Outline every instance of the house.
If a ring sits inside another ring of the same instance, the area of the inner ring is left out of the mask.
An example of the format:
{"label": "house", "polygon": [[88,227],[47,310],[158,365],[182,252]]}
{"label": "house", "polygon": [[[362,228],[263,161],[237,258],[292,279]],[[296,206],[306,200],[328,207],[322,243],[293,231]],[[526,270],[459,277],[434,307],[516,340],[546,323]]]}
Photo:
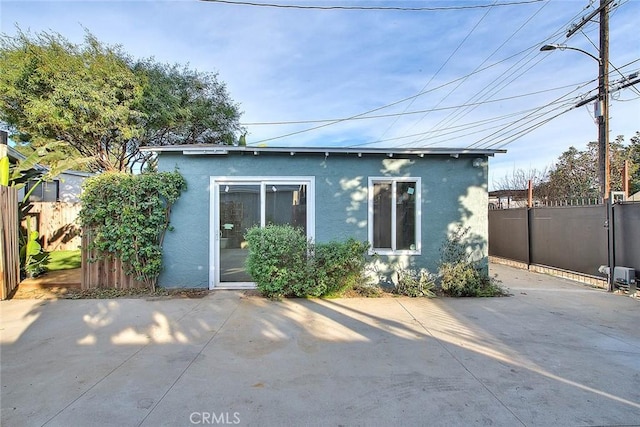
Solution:
{"label": "house", "polygon": [[[37,180],[33,180],[27,183],[25,187],[19,191],[18,196],[21,201],[27,192],[35,186],[37,186],[30,195],[30,201],[35,202],[54,202],[79,203],[82,189],[82,183],[89,177],[95,175],[92,173],[70,170],[65,170],[50,181],[41,183]],[[7,154],[11,163],[26,160],[25,156],[10,146],[7,146]],[[36,163],[33,168],[43,173],[48,171],[47,167]]]}
{"label": "house", "polygon": [[353,238],[371,243],[379,271],[388,273],[392,264],[435,270],[443,243],[458,226],[469,227],[468,242],[474,257],[487,267],[488,218],[488,195],[487,191],[488,157],[505,150],[427,148],[419,149],[283,148],[206,145],[147,147],[158,154],[159,171],[179,171],[187,181],[188,188],[172,208],[171,221],[174,230],[166,234],[164,242],[164,270],[159,279],[159,285],[167,287],[245,288],[254,286],[243,265],[249,250],[243,236],[249,226],[271,224],[292,224],[303,228],[310,239],[320,242]]}

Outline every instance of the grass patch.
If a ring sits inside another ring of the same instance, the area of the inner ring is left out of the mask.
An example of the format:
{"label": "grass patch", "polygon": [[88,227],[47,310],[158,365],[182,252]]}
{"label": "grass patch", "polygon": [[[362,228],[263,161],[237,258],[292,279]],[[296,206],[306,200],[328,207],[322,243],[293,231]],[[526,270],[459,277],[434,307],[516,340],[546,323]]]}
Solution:
{"label": "grass patch", "polygon": [[45,267],[47,271],[55,271],[73,269],[81,267],[81,253],[80,249],[76,250],[54,251],[48,253],[48,258],[47,263]]}

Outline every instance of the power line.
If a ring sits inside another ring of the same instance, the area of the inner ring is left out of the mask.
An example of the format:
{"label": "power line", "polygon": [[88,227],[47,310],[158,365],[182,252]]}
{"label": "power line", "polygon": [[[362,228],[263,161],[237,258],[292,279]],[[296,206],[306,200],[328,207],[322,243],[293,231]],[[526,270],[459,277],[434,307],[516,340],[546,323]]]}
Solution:
{"label": "power line", "polygon": [[474,103],[467,103],[454,106],[451,106],[404,112],[349,118],[337,118],[295,121],[254,122],[239,123],[243,126],[283,125],[304,124],[322,123],[343,121],[360,120],[374,119],[394,117],[418,114],[434,111],[443,111],[462,108],[460,107],[474,106],[500,102],[527,97],[553,91],[574,87],[576,84],[562,86],[528,93]]}
{"label": "power line", "polygon": [[[470,30],[467,34],[444,62],[439,68],[431,77],[427,83],[424,86],[421,91],[424,91],[431,83],[440,73],[449,62],[462,47],[469,38],[475,31],[482,22],[487,16],[492,9],[488,9]],[[379,138],[383,138],[396,123],[397,123],[398,119],[397,117],[387,128]],[[415,98],[405,107],[405,111],[412,105],[415,100]],[[429,113],[428,111],[423,117],[416,122],[417,123],[424,119]],[[463,80],[458,83],[458,87],[465,81]],[[451,92],[455,91],[456,88],[453,88]],[[498,2],[495,0],[494,5]],[[445,97],[440,102],[444,101]],[[440,103],[435,106],[437,107]]]}
{"label": "power line", "polygon": [[[546,3],[540,8],[530,17],[498,47],[481,62],[476,68],[477,69],[481,67],[502,48],[520,31],[539,13],[550,3]],[[438,122],[433,128],[436,129],[443,127],[449,120],[456,117],[460,113],[452,113]],[[444,96],[436,105],[437,108],[443,101],[453,94],[467,79],[461,81]],[[428,115],[426,114],[418,120],[414,125],[423,120]],[[467,109],[468,113],[476,107],[469,109],[465,107],[461,110]],[[473,100],[474,96],[468,100]]]}
{"label": "power line", "polygon": [[[408,138],[413,138],[419,136],[423,136],[430,133],[441,132],[436,138],[441,138],[442,136],[458,134],[454,137],[439,140],[423,146],[425,147],[438,145],[451,140],[459,140],[467,136],[476,135],[481,132],[485,132],[494,129],[504,127],[504,123],[488,127],[468,133],[462,134],[461,133],[490,123],[497,122],[516,116],[531,112],[536,112],[540,108],[534,108],[478,121],[450,127],[446,129],[449,132],[436,131],[430,130],[423,132],[391,138],[349,145],[347,148],[354,148],[369,145],[378,144],[383,142],[396,141]],[[548,112],[540,113],[535,117],[540,117],[549,113]],[[562,105],[567,105],[567,102],[561,101]],[[403,144],[399,146],[405,146],[408,144]]]}
{"label": "power line", "polygon": [[[522,69],[539,55],[539,50],[535,49],[533,57],[525,61],[526,57],[532,53],[531,51],[524,57],[519,60],[514,64],[494,79],[487,85],[470,98],[469,101],[483,99],[490,99],[511,84],[518,78],[536,65],[539,61],[529,67],[508,81],[505,78],[513,76]],[[457,112],[453,112],[439,122],[434,127],[435,129],[442,128],[448,124],[456,122],[477,108],[475,105],[474,107],[466,107]],[[563,33],[565,25],[562,25],[560,29],[546,39],[543,43],[558,37]],[[518,32],[538,13],[549,3],[547,3],[529,18],[525,22],[510,38]],[[581,14],[578,13],[568,21],[570,22]],[[496,51],[500,49],[509,39],[507,39]],[[523,65],[518,65],[523,62],[524,61]]]}
{"label": "power line", "polygon": [[250,143],[252,144],[257,144],[300,134],[312,131],[329,126],[347,121],[379,111],[409,101],[413,99],[446,87],[468,77],[490,69],[510,60],[530,50],[539,46],[539,44],[536,44],[525,49],[510,56],[485,67],[476,70],[468,74],[428,90],[420,92],[416,94],[370,110],[339,120],[309,128],[274,137],[267,138]]}
{"label": "power line", "polygon": [[261,3],[244,1],[228,0],[199,0],[205,2],[226,4],[240,6],[262,7],[288,9],[317,10],[348,10],[371,11],[424,11],[429,12],[459,10],[467,10],[507,6],[524,5],[541,2],[546,0],[525,0],[500,3],[476,5],[459,6],[423,7],[378,6],[334,6],[283,4],[269,3]]}

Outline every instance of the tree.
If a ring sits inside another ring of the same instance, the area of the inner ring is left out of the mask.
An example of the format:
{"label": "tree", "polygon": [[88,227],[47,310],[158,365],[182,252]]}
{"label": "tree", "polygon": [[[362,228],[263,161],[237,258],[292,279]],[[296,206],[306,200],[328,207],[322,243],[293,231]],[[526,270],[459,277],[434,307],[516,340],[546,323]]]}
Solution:
{"label": "tree", "polygon": [[28,140],[37,148],[53,141],[66,141],[80,156],[93,158],[95,170],[123,169],[129,141],[139,136],[141,132],[139,112],[132,108],[141,98],[143,89],[138,77],[130,70],[119,49],[102,45],[95,37],[86,33],[84,46],[72,44],[58,34],[42,33],[34,36],[20,31],[15,37],[1,36],[0,44],[0,119],[17,129],[21,140]]}
{"label": "tree", "polygon": [[[237,105],[231,101],[224,84],[218,81],[217,74],[200,72],[177,65],[160,64],[150,59],[134,63],[131,67],[144,83],[143,96],[139,106],[142,117],[143,132],[138,140],[138,146],[150,146],[215,143],[233,144],[236,140],[235,133],[243,131],[238,122],[240,114]],[[142,154],[136,150],[132,150],[131,157],[142,162],[148,161],[149,154]]]}
{"label": "tree", "polygon": [[150,60],[136,62],[123,52],[120,46],[107,46],[87,31],[83,45],[73,44],[57,33],[41,33],[34,35],[20,31],[13,37],[4,35],[0,37],[0,119],[16,130],[14,139],[36,148],[53,141],[66,141],[71,149],[61,155],[93,158],[92,169],[97,171],[130,170],[135,162],[146,159],[138,149],[145,145],[186,144],[210,142],[234,143],[234,133],[240,130],[238,108],[229,98],[224,85],[218,81],[215,74],[194,72],[184,67],[163,65]]}
{"label": "tree", "polygon": [[[528,190],[529,181],[531,181],[534,189],[540,189],[542,185],[548,180],[549,173],[547,168],[540,170],[534,168],[529,170],[519,169],[514,169],[511,173],[506,175],[495,183],[494,184],[495,189],[500,191],[504,195],[516,198],[522,195],[524,190]],[[536,193],[538,197],[543,197],[544,195],[537,192]]]}
{"label": "tree", "polygon": [[636,131],[635,136],[631,137],[629,146],[626,149],[626,159],[629,160],[630,166],[629,176],[630,178],[630,193],[633,194],[640,192],[640,132]]}
{"label": "tree", "polygon": [[[590,142],[584,152],[571,147],[560,156],[550,170],[548,179],[537,188],[539,193],[545,193],[550,200],[557,200],[599,198],[597,142]],[[625,145],[624,136],[619,136],[609,144],[610,172],[610,186],[612,191],[619,191],[623,190],[622,179],[622,173],[625,160],[629,160],[631,164],[630,172],[632,193],[635,188],[640,189],[640,133],[636,132],[636,136],[631,138],[630,145]]]}

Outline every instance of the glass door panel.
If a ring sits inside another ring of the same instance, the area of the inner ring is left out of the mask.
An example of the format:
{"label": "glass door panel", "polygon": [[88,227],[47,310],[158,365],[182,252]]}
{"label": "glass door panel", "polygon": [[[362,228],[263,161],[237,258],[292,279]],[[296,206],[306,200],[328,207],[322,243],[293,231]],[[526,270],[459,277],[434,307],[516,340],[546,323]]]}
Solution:
{"label": "glass door panel", "polygon": [[247,229],[255,225],[260,225],[260,185],[254,184],[220,184],[219,189],[219,198],[220,238],[219,242],[220,256],[220,282],[252,282],[251,278],[246,271],[245,262],[248,255],[248,248],[244,238]]}
{"label": "glass door panel", "polygon": [[306,234],[307,214],[307,186],[298,184],[266,184],[265,217],[266,225],[272,224],[281,225],[288,224],[297,228],[301,228]]}

